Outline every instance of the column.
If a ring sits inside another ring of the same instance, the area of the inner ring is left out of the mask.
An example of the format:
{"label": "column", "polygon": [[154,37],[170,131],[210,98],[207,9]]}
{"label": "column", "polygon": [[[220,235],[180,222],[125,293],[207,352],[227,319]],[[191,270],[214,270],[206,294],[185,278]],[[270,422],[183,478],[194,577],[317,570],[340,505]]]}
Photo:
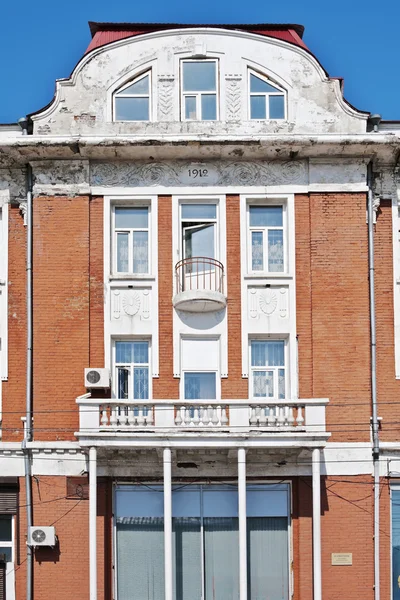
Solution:
{"label": "column", "polygon": [[320,471],[320,464],[321,456],[320,449],[316,448],[312,452],[312,481],[313,503],[313,600],[322,600],[321,566],[321,494]]}
{"label": "column", "polygon": [[246,498],[246,452],[244,448],[238,448],[238,502],[239,524],[239,582],[240,600],[247,600],[247,521]]}
{"label": "column", "polygon": [[164,561],[165,593],[165,600],[172,600],[173,596],[172,547],[172,482],[171,459],[171,448],[164,448],[163,455],[163,472],[164,494]]}
{"label": "column", "polygon": [[97,509],[97,452],[95,447],[90,447],[89,452],[89,576],[90,600],[97,600],[97,531],[96,527]]}

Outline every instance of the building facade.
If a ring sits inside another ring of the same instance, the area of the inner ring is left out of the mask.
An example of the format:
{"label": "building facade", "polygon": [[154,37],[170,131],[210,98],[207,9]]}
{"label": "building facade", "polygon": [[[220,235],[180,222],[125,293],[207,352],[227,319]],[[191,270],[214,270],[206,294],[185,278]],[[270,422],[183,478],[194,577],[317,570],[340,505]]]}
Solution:
{"label": "building facade", "polygon": [[297,25],[230,25],[210,26],[91,23],[92,43],[68,79],[57,81],[54,101],[16,126],[0,126],[0,536],[0,598],[122,600],[310,600],[354,598],[392,600],[400,599],[400,422],[399,416],[400,362],[399,124],[355,109],[344,100],[342,80],[330,78],[302,40],[303,28]]}

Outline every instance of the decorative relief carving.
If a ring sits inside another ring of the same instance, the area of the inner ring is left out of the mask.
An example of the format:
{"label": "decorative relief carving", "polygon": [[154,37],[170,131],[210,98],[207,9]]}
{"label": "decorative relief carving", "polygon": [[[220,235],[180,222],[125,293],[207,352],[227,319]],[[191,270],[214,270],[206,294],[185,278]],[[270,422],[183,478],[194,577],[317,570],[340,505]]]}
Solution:
{"label": "decorative relief carving", "polygon": [[159,92],[158,99],[158,119],[161,121],[173,121],[173,99],[174,79],[174,75],[160,75],[158,78],[158,88]]}
{"label": "decorative relief carving", "polygon": [[261,311],[265,314],[269,315],[273,314],[277,306],[278,301],[277,296],[275,292],[271,290],[268,290],[259,294],[259,304]]}
{"label": "decorative relief carving", "polygon": [[245,161],[230,161],[194,162],[181,161],[153,163],[136,162],[100,163],[91,163],[91,185],[105,187],[122,186],[126,187],[147,186],[211,185],[257,185],[261,186],[290,184],[307,185],[308,179],[306,161],[301,160],[297,161],[257,161],[253,162]]}
{"label": "decorative relief carving", "polygon": [[151,315],[150,309],[151,297],[150,290],[146,289],[139,290],[123,289],[112,289],[112,301],[111,308],[113,320],[118,320],[122,317],[127,317],[132,318],[138,315],[142,320],[149,320]]}
{"label": "decorative relief carving", "polygon": [[248,313],[249,319],[259,319],[263,317],[270,317],[282,319],[286,319],[288,316],[288,287],[261,288],[253,287],[248,289]]}
{"label": "decorative relief carving", "polygon": [[241,85],[242,77],[239,75],[228,75],[225,77],[226,85],[226,102],[227,112],[226,117],[228,121],[240,121],[241,97]]}
{"label": "decorative relief carving", "polygon": [[27,226],[27,202],[19,202],[19,208],[20,212],[23,217],[24,222],[24,226]]}
{"label": "decorative relief carving", "polygon": [[122,306],[125,313],[129,316],[133,316],[137,314],[140,308],[141,302],[139,294],[136,292],[131,291],[127,291],[122,294]]}

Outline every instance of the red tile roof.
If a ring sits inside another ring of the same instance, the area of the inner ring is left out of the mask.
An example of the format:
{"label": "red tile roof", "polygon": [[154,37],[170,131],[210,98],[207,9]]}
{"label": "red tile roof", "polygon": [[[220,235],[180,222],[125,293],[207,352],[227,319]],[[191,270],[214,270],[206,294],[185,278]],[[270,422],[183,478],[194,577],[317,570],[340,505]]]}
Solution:
{"label": "red tile roof", "polygon": [[234,30],[239,30],[274,38],[280,39],[303,48],[308,49],[302,40],[302,36],[304,31],[304,27],[296,24],[187,24],[165,23],[105,23],[89,22],[92,39],[85,53],[87,53],[94,49],[119,40],[138,35],[158,31],[175,29],[196,28],[214,28]]}

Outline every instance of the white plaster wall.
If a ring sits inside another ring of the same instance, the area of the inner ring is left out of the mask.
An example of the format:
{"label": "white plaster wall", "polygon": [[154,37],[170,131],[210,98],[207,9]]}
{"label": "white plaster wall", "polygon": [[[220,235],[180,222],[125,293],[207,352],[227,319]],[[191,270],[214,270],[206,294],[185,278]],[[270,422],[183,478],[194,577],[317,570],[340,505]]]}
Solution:
{"label": "white plaster wall", "polygon": [[[329,80],[318,62],[305,50],[282,41],[249,33],[214,29],[155,32],[123,40],[91,52],[81,60],[70,79],[57,82],[56,100],[51,106],[33,117],[35,134],[100,134],[104,135],[127,134],[200,134],[225,135],[235,133],[239,135],[254,135],[268,133],[365,133],[366,115],[358,112],[344,102],[338,80]],[[218,58],[220,70],[220,122],[179,122],[179,59],[191,57],[199,53],[199,48],[208,58]],[[154,101],[153,122],[139,123],[111,123],[111,100],[113,91],[134,76],[152,67]],[[261,71],[288,91],[288,120],[248,121],[247,72],[248,67]]]}

